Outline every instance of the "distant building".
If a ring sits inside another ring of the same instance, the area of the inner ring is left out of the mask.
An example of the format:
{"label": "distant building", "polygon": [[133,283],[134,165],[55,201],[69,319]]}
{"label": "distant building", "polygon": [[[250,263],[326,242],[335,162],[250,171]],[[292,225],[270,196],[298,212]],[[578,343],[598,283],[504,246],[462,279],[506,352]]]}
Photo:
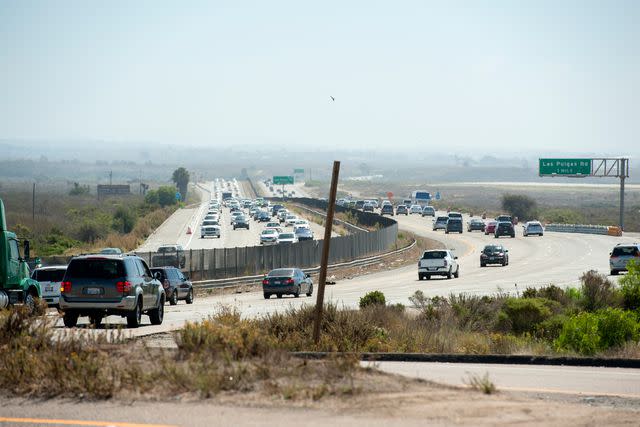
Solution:
{"label": "distant building", "polygon": [[98,198],[102,198],[110,196],[126,195],[130,195],[131,193],[130,189],[130,185],[126,184],[120,185],[97,185],[97,192]]}

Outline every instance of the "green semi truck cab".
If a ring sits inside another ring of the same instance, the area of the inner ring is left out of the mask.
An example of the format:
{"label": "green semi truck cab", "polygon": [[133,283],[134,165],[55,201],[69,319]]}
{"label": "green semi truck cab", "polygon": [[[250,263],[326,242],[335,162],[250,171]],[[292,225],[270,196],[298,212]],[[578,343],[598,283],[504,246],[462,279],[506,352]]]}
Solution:
{"label": "green semi truck cab", "polygon": [[36,302],[41,296],[41,290],[38,282],[30,278],[30,274],[28,262],[30,255],[30,248],[29,241],[25,240],[23,244],[23,253],[21,254],[20,242],[15,233],[7,230],[5,211],[3,202],[0,198],[0,309],[5,308],[11,305],[24,304],[35,310]]}

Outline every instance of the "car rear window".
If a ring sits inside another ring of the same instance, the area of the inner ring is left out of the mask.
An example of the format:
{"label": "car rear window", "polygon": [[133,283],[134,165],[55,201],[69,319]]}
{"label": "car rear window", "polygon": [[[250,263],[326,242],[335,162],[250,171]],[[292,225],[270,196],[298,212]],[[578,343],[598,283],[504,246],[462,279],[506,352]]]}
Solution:
{"label": "car rear window", "polygon": [[423,259],[441,259],[445,258],[447,253],[444,251],[432,251],[428,252],[423,253]]}
{"label": "car rear window", "polygon": [[636,256],[638,253],[638,248],[634,246],[616,246],[612,252],[612,256]]}
{"label": "car rear window", "polygon": [[502,251],[502,247],[498,246],[488,246],[484,248],[484,252],[487,253],[501,252]]}
{"label": "car rear window", "polygon": [[279,238],[287,239],[294,238],[294,234],[292,233],[281,233],[279,236]]}
{"label": "car rear window", "polygon": [[294,270],[292,269],[276,269],[269,272],[268,277],[290,277],[294,275]]}
{"label": "car rear window", "polygon": [[57,270],[39,270],[35,272],[35,280],[40,281],[47,282],[45,281],[54,282],[61,282],[65,274],[65,269],[59,269]]}
{"label": "car rear window", "polygon": [[81,278],[113,279],[123,277],[125,276],[124,266],[121,260],[101,259],[78,259],[76,260],[72,260],[67,269],[66,277]]}

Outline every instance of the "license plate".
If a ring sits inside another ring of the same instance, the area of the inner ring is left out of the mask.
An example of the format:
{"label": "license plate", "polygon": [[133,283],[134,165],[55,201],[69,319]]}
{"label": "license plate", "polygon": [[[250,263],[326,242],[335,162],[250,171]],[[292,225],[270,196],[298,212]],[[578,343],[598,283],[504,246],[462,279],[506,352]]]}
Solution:
{"label": "license plate", "polygon": [[85,293],[88,295],[100,295],[102,292],[102,288],[85,288]]}
{"label": "license plate", "polygon": [[274,284],[278,285],[281,284],[281,281],[274,281]]}
{"label": "license plate", "polygon": [[429,267],[428,269],[429,271],[433,271],[437,270],[437,267]]}
{"label": "license plate", "polygon": [[53,292],[53,286],[45,286],[45,292]]}
{"label": "license plate", "polygon": [[493,261],[494,259],[495,261],[495,257],[490,257],[489,260]]}

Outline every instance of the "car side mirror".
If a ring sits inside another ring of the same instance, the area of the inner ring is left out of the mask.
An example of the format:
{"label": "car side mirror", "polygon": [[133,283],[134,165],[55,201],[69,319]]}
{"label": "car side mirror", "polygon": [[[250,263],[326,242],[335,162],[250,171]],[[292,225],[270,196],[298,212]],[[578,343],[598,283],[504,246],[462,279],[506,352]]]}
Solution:
{"label": "car side mirror", "polygon": [[305,274],[306,279],[307,278],[310,278],[310,275],[309,274]]}
{"label": "car side mirror", "polygon": [[454,256],[454,259],[458,259],[458,256]]}
{"label": "car side mirror", "polygon": [[507,253],[510,251],[508,250],[503,251],[506,253]]}
{"label": "car side mirror", "polygon": [[31,259],[30,258],[30,244],[29,240],[25,240],[24,243],[24,256],[25,260]]}

